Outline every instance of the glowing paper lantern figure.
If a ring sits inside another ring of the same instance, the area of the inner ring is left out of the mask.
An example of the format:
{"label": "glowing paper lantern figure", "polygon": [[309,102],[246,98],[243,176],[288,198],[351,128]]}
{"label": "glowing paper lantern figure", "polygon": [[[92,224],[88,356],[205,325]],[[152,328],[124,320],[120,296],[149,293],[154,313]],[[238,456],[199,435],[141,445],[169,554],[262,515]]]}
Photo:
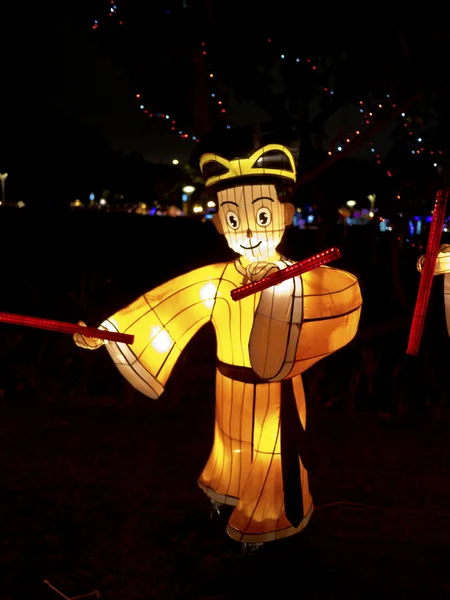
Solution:
{"label": "glowing paper lantern figure", "polygon": [[[439,253],[438,252],[435,268],[434,275],[444,275],[444,300],[447,330],[450,337],[450,244],[445,244],[441,245]],[[422,255],[417,262],[417,268],[421,273],[426,255]]]}
{"label": "glowing paper lantern figure", "polygon": [[[239,257],[234,261],[206,266],[182,275],[151,290],[101,324],[102,328],[134,335],[134,344],[107,342],[105,346],[119,370],[136,389],[154,400],[161,395],[178,357],[200,327],[210,320],[215,328],[217,343],[216,406],[214,441],[210,456],[198,480],[199,486],[214,503],[234,506],[226,529],[231,538],[244,543],[260,543],[290,536],[302,530],[311,518],[313,506],[308,484],[307,448],[305,443],[306,407],[301,374],[315,363],[349,343],[357,332],[362,302],[358,281],[352,274],[331,267],[320,267],[236,301],[230,297],[233,290],[293,264],[276,250],[295,209],[287,200],[287,191],[296,178],[294,157],[286,147],[270,143],[246,158],[230,160],[214,154],[202,155],[200,164],[208,190],[216,192],[218,211],[212,220]],[[75,343],[93,350],[104,342],[76,334]]]}

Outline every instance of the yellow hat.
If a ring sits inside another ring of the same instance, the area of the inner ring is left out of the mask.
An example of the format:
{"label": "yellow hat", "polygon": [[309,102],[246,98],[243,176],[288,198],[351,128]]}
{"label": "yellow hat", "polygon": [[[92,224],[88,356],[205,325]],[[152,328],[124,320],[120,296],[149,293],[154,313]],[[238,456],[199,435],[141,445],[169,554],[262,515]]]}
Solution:
{"label": "yellow hat", "polygon": [[245,183],[259,183],[280,180],[293,183],[296,181],[296,169],[293,155],[287,147],[277,144],[268,144],[258,149],[248,157],[229,160],[217,154],[211,153],[203,154],[200,158],[200,166],[207,188],[216,187],[231,187]]}

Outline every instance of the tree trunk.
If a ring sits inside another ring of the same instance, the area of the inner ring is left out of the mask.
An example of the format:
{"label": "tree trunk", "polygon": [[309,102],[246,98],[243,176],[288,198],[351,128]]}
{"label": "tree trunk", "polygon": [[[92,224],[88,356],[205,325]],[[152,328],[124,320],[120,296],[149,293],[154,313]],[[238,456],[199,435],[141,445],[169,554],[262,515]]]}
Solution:
{"label": "tree trunk", "polygon": [[194,83],[192,87],[192,93],[191,102],[194,126],[194,130],[199,137],[212,130],[212,125],[210,111],[209,92],[207,82],[207,75],[205,66],[205,57],[200,50],[199,52],[192,56],[192,61],[194,65]]}

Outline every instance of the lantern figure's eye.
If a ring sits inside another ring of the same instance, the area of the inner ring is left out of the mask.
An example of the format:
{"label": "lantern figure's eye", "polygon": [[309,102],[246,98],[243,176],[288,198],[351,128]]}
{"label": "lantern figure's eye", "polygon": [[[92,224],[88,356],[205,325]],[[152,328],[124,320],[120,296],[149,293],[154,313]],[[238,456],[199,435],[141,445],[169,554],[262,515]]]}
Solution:
{"label": "lantern figure's eye", "polygon": [[266,227],[271,223],[272,217],[271,211],[266,207],[262,207],[258,209],[256,216],[256,221],[259,226]]}
{"label": "lantern figure's eye", "polygon": [[227,223],[230,228],[235,230],[239,228],[239,218],[236,212],[229,210],[226,215],[226,219]]}

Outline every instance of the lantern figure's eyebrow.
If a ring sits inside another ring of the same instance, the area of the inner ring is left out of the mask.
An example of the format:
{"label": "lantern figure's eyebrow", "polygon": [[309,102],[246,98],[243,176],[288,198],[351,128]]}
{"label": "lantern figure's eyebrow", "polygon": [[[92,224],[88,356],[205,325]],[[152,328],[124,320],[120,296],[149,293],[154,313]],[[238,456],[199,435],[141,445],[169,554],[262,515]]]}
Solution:
{"label": "lantern figure's eyebrow", "polygon": [[226,204],[232,204],[238,207],[238,204],[237,203],[233,201],[228,200],[223,202],[219,205],[222,206]]}
{"label": "lantern figure's eyebrow", "polygon": [[263,200],[269,200],[273,202],[274,202],[274,199],[269,197],[257,197],[259,198],[255,198],[252,202],[252,204],[258,201]]}

